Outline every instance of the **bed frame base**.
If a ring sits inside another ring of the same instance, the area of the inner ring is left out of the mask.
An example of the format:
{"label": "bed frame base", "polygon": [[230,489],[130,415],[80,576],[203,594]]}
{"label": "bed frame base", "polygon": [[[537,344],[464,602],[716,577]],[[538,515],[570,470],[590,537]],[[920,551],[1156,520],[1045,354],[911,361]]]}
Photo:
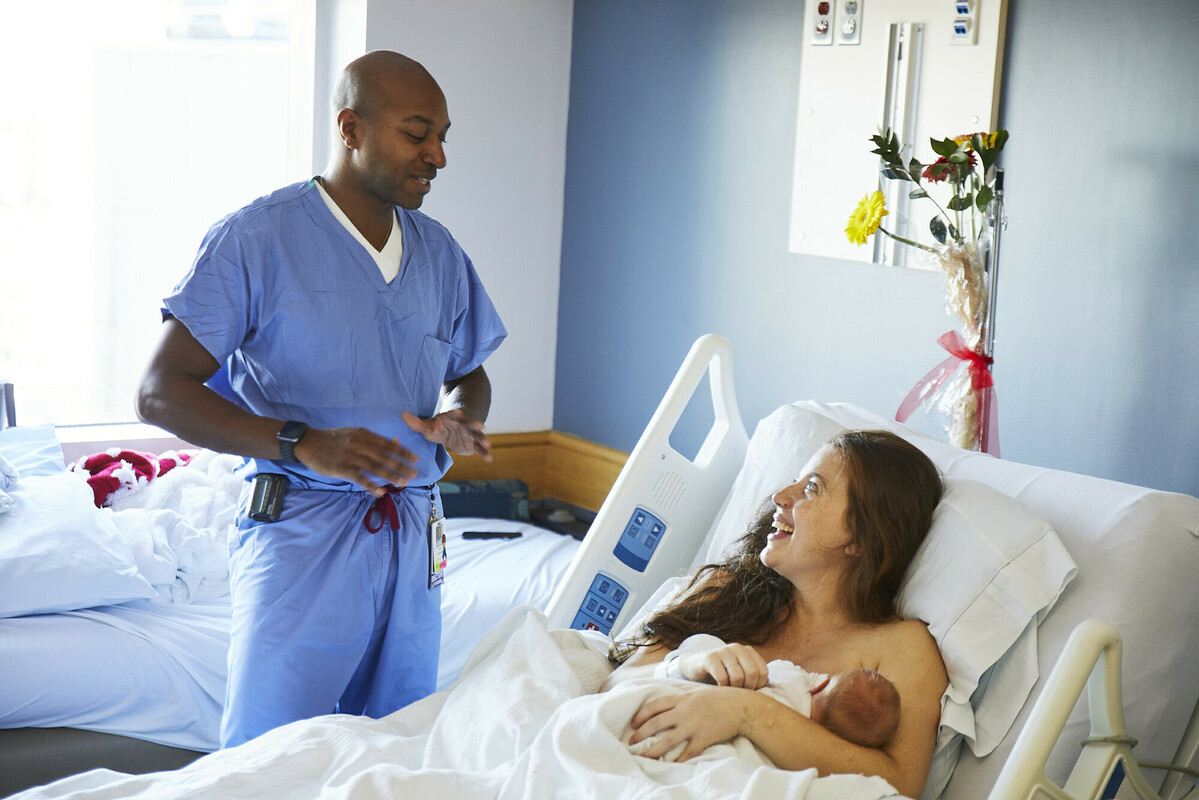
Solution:
{"label": "bed frame base", "polygon": [[46,784],[63,777],[102,767],[131,774],[140,774],[182,767],[200,757],[203,753],[112,734],[69,728],[20,728],[16,729],[0,729],[0,798],[25,789]]}

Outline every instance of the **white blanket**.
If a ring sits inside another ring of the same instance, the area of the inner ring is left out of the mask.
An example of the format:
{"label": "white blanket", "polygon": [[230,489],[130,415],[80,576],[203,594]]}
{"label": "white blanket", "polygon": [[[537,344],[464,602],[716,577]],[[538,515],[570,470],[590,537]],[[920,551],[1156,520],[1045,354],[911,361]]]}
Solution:
{"label": "white blanket", "polygon": [[186,466],[180,466],[113,501],[110,511],[105,509],[132,550],[140,572],[159,593],[156,602],[177,604],[206,603],[228,599],[228,538],[244,483],[233,471],[243,462],[240,457],[200,449]]}
{"label": "white blanket", "polygon": [[516,608],[480,642],[455,685],[381,720],[346,716],[326,716],[287,725],[239,747],[211,754],[178,771],[132,777],[100,769],[18,795],[20,799],[63,798],[99,800],[103,798],[356,798],[414,797],[542,800],[552,796],[609,800],[614,797],[719,798],[803,798],[807,800],[878,800],[897,796],[883,779],[849,775],[817,778],[814,770],[791,772],[768,766],[747,747],[738,758],[731,746],[721,745],[686,763],[659,762],[631,754],[626,743],[628,721],[646,693],[658,690],[650,683],[604,694],[593,694],[609,670],[605,655],[578,631],[547,631],[545,616],[530,607]]}

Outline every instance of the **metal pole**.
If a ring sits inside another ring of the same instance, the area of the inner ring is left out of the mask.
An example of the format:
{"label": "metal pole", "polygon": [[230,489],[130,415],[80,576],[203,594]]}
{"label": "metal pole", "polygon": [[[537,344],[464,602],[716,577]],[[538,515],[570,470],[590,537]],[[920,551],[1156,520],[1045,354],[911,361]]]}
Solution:
{"label": "metal pole", "polygon": [[993,228],[991,253],[988,266],[989,277],[988,282],[988,308],[984,328],[984,356],[994,357],[995,318],[997,307],[997,283],[1001,233],[1006,223],[1004,204],[1004,169],[996,169],[994,196],[992,203]]}
{"label": "metal pole", "polygon": [[[996,168],[994,195],[991,207],[992,238],[991,251],[987,266],[988,272],[987,286],[988,290],[987,310],[983,332],[983,356],[994,359],[995,325],[995,318],[997,310],[997,283],[1001,233],[1006,224],[1004,205],[1004,170]],[[980,432],[983,437],[987,437],[990,430],[990,403],[983,402],[980,411]],[[981,449],[986,450],[990,443],[985,441]],[[990,371],[994,372],[993,363]]]}

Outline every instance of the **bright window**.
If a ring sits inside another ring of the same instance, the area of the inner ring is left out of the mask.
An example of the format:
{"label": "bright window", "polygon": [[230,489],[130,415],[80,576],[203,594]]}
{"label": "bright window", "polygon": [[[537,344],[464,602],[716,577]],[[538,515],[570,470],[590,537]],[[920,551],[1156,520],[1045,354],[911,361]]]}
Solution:
{"label": "bright window", "polygon": [[0,50],[0,367],[0,379],[15,384],[17,423],[61,425],[133,421],[133,394],[159,333],[161,300],[185,274],[209,225],[255,197],[312,174],[313,0],[171,0],[76,0],[72,2],[0,2],[6,43]]}

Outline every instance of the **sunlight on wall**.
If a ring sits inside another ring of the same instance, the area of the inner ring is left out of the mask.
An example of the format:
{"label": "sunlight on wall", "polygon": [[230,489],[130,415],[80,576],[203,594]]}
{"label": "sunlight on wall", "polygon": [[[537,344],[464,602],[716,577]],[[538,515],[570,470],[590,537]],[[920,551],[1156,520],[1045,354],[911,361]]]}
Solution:
{"label": "sunlight on wall", "polygon": [[295,115],[293,46],[312,46],[295,40],[296,14],[311,14],[311,2],[157,2],[120,0],[101,4],[82,2],[5,5],[5,15],[21,33],[0,50],[0,70],[22,80],[6,81],[0,101],[0,159],[7,177],[0,185],[0,376],[15,384],[19,424],[74,424],[133,420],[133,392],[159,333],[161,300],[184,275],[208,226],[258,195],[307,176],[312,154],[288,152],[289,126],[311,126],[311,107]]}

